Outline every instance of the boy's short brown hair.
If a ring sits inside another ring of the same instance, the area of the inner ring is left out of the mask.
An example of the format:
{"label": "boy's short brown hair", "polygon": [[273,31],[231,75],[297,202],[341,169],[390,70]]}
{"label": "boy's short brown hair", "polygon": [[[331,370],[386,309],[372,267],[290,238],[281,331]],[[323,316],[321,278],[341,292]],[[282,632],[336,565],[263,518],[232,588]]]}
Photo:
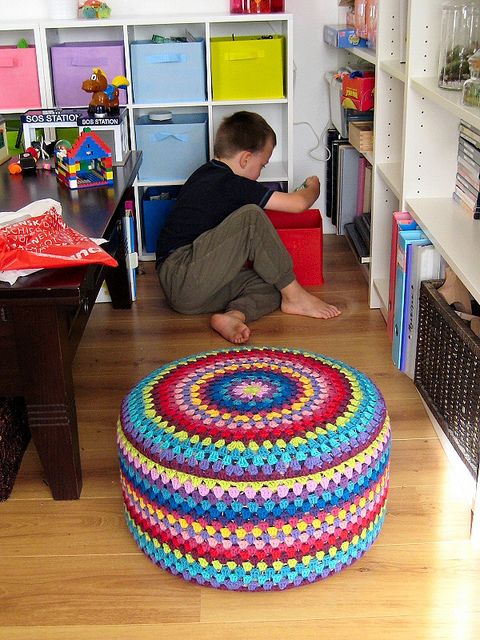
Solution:
{"label": "boy's short brown hair", "polygon": [[255,153],[264,149],[270,139],[275,147],[276,143],[276,135],[274,131],[261,115],[256,113],[244,111],[239,111],[230,116],[224,118],[217,131],[214,143],[214,156],[217,158],[230,158],[240,151],[248,151]]}

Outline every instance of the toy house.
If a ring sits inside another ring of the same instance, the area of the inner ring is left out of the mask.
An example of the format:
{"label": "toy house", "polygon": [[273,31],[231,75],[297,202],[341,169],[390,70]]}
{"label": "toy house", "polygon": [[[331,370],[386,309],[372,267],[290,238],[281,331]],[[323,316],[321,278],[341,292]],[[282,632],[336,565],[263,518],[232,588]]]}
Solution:
{"label": "toy house", "polygon": [[71,189],[78,189],[113,184],[112,155],[111,150],[98,135],[91,131],[84,131],[70,149],[59,147],[55,153],[55,167],[58,180],[62,182]]}

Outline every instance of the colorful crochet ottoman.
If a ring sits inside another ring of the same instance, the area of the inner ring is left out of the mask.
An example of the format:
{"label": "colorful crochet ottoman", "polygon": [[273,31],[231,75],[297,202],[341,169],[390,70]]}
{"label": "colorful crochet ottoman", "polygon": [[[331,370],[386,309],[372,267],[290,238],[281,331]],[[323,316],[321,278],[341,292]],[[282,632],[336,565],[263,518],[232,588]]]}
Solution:
{"label": "colorful crochet ottoman", "polygon": [[363,374],[341,362],[313,353],[280,348],[238,347],[190,356],[170,363],[153,372],[132,389],[123,401],[118,427],[118,446],[126,521],[139,547],[160,567],[202,585],[235,590],[263,590],[282,589],[316,581],[351,564],[369,548],[379,534],[385,515],[389,470],[390,428],[384,400],[375,385]]}

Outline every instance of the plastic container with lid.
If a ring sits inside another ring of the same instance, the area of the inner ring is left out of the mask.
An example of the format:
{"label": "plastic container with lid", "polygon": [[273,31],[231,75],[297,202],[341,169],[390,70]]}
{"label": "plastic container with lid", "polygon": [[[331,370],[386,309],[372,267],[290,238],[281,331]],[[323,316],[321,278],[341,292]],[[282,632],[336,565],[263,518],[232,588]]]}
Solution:
{"label": "plastic container with lid", "polygon": [[449,0],[442,5],[441,36],[440,40],[441,46],[438,73],[438,84],[440,88],[456,90],[461,90],[465,81],[470,77],[468,60],[480,46],[480,0]]}

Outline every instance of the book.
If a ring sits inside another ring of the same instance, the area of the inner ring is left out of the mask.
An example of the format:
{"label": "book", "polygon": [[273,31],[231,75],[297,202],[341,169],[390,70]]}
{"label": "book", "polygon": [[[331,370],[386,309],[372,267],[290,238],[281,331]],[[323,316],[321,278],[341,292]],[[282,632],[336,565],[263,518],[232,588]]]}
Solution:
{"label": "book", "polygon": [[357,215],[361,215],[365,211],[363,210],[364,198],[365,176],[365,170],[368,162],[364,156],[361,156],[359,160],[358,169],[358,181],[357,196],[356,211]]}
{"label": "book", "polygon": [[335,128],[331,128],[327,130],[326,140],[328,155],[326,174],[326,213],[327,217],[332,218],[333,181],[333,159],[332,148],[333,142],[341,137],[340,133]]}
{"label": "book", "polygon": [[136,300],[136,270],[138,266],[138,254],[136,250],[135,222],[133,201],[125,201],[125,210],[122,219],[122,228],[125,245],[125,258],[131,297],[132,302]]}
{"label": "book", "polygon": [[453,193],[453,199],[468,213],[473,216],[473,219],[480,219],[480,209],[472,205],[468,200],[464,194],[460,195],[460,190],[458,193],[456,192]]}
{"label": "book", "polygon": [[407,24],[408,4],[408,0],[399,0],[399,63],[406,63],[407,47]]}
{"label": "book", "polygon": [[474,174],[480,173],[480,165],[474,161],[471,157],[464,153],[459,149],[457,157],[457,165],[460,164],[468,169]]}
{"label": "book", "polygon": [[336,219],[337,233],[343,235],[345,224],[352,222],[356,215],[357,192],[358,186],[358,163],[361,156],[357,150],[351,145],[344,145],[339,148],[337,186],[337,214]]}
{"label": "book", "polygon": [[410,284],[407,294],[409,298],[409,310],[407,322],[405,329],[405,352],[402,369],[410,378],[414,379],[418,331],[419,305],[420,284],[424,280],[439,279],[442,275],[442,261],[439,253],[432,244],[424,245],[420,245],[413,244],[411,247],[411,271]]}
{"label": "book", "polygon": [[369,163],[365,168],[365,181],[364,190],[363,209],[363,213],[371,212],[371,206],[372,184],[372,167]]}
{"label": "book", "polygon": [[409,228],[413,229],[418,226],[413,220],[408,212],[394,212],[392,220],[391,249],[390,256],[389,283],[389,294],[387,314],[387,330],[391,343],[393,339],[393,325],[394,317],[395,295],[396,271],[396,266],[398,235],[400,226],[405,229]]}
{"label": "book", "polygon": [[408,336],[408,325],[411,309],[412,298],[410,294],[412,277],[412,263],[413,247],[430,245],[431,243],[426,236],[418,240],[418,243],[415,239],[406,246],[406,263],[405,267],[406,271],[405,276],[405,294],[403,311],[400,358],[400,363],[399,367],[401,371],[405,372],[406,362],[406,356]]}
{"label": "book", "polygon": [[467,157],[471,160],[478,166],[480,166],[480,150],[473,144],[462,136],[460,136],[459,139],[458,152],[461,157]]}
{"label": "book", "polygon": [[461,178],[457,177],[455,185],[454,192],[464,200],[471,207],[473,212],[478,208],[480,208],[480,198],[478,192],[475,192],[472,188],[467,186],[465,182]]}
{"label": "book", "polygon": [[430,242],[423,232],[419,229],[411,230],[400,230],[398,234],[397,253],[396,267],[394,319],[392,349],[392,360],[399,369],[401,365],[403,334],[405,301],[407,270],[407,249],[408,245],[413,243],[420,244],[427,244]]}
{"label": "book", "polygon": [[461,120],[460,122],[460,126],[480,136],[480,129],[479,129],[472,124],[467,122],[468,121]]}
{"label": "book", "polygon": [[480,173],[476,173],[467,166],[459,157],[457,167],[457,172],[474,187],[478,190],[480,187]]}
{"label": "book", "polygon": [[331,191],[330,205],[331,213],[331,221],[333,225],[337,226],[338,198],[338,184],[339,162],[339,152],[341,147],[345,145],[349,145],[348,139],[337,139],[332,141],[331,160],[331,171],[332,179],[330,187]]}
{"label": "book", "polygon": [[467,127],[465,123],[461,122],[459,126],[459,134],[478,148],[480,148],[480,132],[473,128]]}
{"label": "book", "polygon": [[366,218],[366,214],[362,214],[355,217],[354,221],[355,228],[362,239],[363,242],[368,249],[370,248],[370,226],[367,222]]}
{"label": "book", "polygon": [[456,181],[455,185],[459,187],[463,190],[470,194],[473,200],[477,200],[479,194],[479,190],[477,189],[466,179],[457,171],[456,177]]}

